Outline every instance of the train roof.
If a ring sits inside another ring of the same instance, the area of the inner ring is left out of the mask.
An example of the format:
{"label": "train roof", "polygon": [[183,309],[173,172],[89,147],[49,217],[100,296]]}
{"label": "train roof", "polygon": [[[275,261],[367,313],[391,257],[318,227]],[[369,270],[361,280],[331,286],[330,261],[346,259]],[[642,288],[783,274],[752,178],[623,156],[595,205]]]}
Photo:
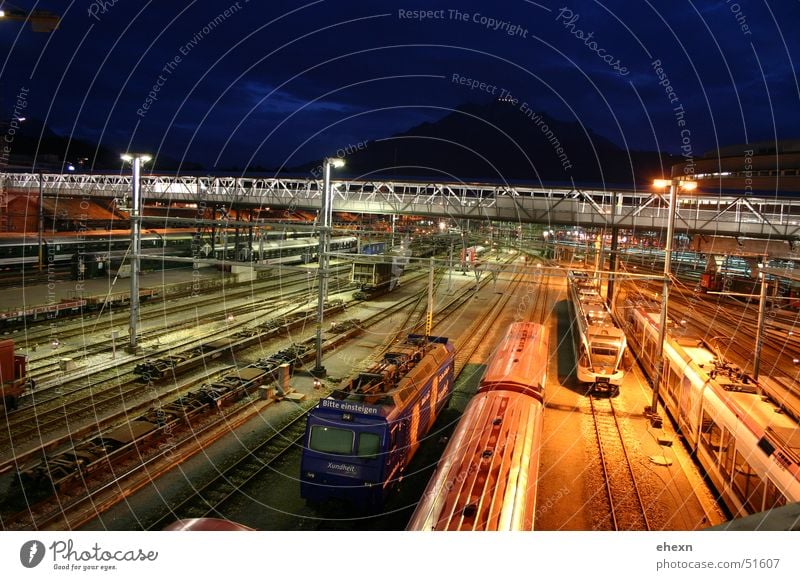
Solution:
{"label": "train roof", "polygon": [[227,520],[219,518],[193,518],[178,520],[164,528],[164,531],[254,531],[252,528]]}
{"label": "train roof", "polygon": [[[665,344],[665,354],[673,361],[682,361],[684,372],[694,374],[698,382],[709,386],[723,403],[740,417],[749,430],[759,438],[767,438],[788,455],[793,462],[800,466],[800,426],[797,418],[785,412],[785,407],[773,399],[769,390],[764,391],[765,397],[760,391],[760,384],[753,379],[737,366],[718,359],[717,355],[701,336],[691,333],[678,336],[671,332],[668,335],[670,340]],[[647,319],[656,329],[659,323],[658,316],[644,308],[638,307],[639,314]]]}
{"label": "train roof", "polygon": [[543,381],[546,374],[549,358],[548,342],[545,327],[539,324],[527,322],[523,323],[519,322],[511,325],[503,339],[498,346],[489,363],[483,376],[480,389],[487,388],[495,384],[517,385],[524,390],[531,388],[539,394],[544,387]]}
{"label": "train roof", "polygon": [[[453,359],[454,347],[446,338],[432,337],[433,341],[423,344],[419,341],[425,337],[412,336],[405,342],[394,346],[384,355],[384,359],[358,375],[337,391],[345,396],[341,398],[330,398],[321,400],[318,408],[359,414],[365,416],[389,418],[402,411],[439,368],[449,360]],[[403,366],[414,359],[422,351],[422,358],[403,374]]]}
{"label": "train roof", "polygon": [[742,517],[706,529],[705,531],[800,531],[800,501],[791,504]]}
{"label": "train roof", "polygon": [[489,391],[475,395],[461,419],[408,525],[409,530],[432,531],[456,530],[467,531],[532,530],[534,523],[536,486],[539,456],[533,448],[537,439],[542,402],[519,392],[507,391]]}

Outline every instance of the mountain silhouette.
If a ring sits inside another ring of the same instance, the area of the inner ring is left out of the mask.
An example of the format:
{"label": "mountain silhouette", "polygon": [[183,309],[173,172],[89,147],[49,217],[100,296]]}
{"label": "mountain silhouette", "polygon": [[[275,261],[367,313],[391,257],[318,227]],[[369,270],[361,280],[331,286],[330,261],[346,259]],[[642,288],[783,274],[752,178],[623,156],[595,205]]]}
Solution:
{"label": "mountain silhouette", "polygon": [[[347,156],[346,173],[354,176],[372,174],[395,176],[437,177],[441,180],[477,180],[570,183],[626,186],[648,183],[672,164],[673,160],[669,154],[643,151],[625,151],[608,139],[575,122],[560,121],[542,112],[537,112],[510,101],[496,100],[485,104],[464,104],[435,122],[426,122],[388,138],[368,142],[366,147]],[[319,162],[298,169],[310,169]]]}
{"label": "mountain silhouette", "polygon": [[[76,173],[119,171],[123,166],[120,156],[124,151],[93,143],[84,139],[70,138],[58,134],[43,124],[40,119],[28,118],[16,127],[9,144],[10,154],[7,162],[12,170],[31,170],[47,172],[63,172],[74,171],[67,168],[71,165]],[[158,156],[155,167],[148,165],[146,170],[174,170],[179,168],[185,171],[201,169],[201,165],[189,162],[180,163],[177,159],[163,155]]]}

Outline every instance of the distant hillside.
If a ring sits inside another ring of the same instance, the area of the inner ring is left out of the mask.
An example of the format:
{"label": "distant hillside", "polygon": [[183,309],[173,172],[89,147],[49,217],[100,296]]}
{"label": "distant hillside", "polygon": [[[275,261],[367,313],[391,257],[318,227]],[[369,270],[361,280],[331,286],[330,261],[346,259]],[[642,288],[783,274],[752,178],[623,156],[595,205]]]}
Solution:
{"label": "distant hillside", "polygon": [[[656,152],[625,151],[604,137],[581,127],[579,123],[558,121],[544,113],[522,110],[519,104],[499,101],[486,104],[465,104],[435,122],[421,124],[405,132],[386,139],[369,142],[366,147],[347,157],[347,174],[358,175],[370,173],[401,176],[438,176],[443,179],[467,180],[490,179],[560,182],[602,183],[626,186],[645,183],[662,174],[661,166],[668,168],[673,161],[670,155]],[[318,164],[312,163],[297,170],[309,170]]]}
{"label": "distant hillside", "polygon": [[[93,167],[95,171],[119,171],[122,165],[120,158],[123,151],[116,150],[79,139],[69,139],[54,132],[48,127],[44,127],[41,121],[29,118],[20,124],[13,136],[13,140],[10,144],[11,153],[7,162],[16,170],[33,168],[38,171],[67,171],[67,164],[74,166],[77,172],[89,172]],[[178,168],[178,160],[161,155],[157,160],[156,170],[173,170]],[[202,169],[202,166],[194,163],[184,163],[180,168],[184,171]]]}

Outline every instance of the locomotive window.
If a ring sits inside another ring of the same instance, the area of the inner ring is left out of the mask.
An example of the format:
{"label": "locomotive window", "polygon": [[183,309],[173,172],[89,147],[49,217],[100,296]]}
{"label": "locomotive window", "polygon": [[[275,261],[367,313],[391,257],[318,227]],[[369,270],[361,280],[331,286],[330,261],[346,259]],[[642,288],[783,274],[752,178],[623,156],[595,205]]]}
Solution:
{"label": "locomotive window", "polygon": [[353,454],[354,432],[351,430],[319,426],[312,426],[309,446],[312,450],[325,453],[345,455]]}
{"label": "locomotive window", "polygon": [[380,450],[380,439],[378,435],[371,433],[360,433],[358,443],[358,457],[375,458],[378,454]]}

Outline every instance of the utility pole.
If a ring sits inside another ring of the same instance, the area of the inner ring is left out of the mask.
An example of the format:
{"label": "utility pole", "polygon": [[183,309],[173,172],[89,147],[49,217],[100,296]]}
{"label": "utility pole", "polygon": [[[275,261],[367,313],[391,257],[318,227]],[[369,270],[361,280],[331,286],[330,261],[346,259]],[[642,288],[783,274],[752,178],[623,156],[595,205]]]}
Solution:
{"label": "utility pole", "polygon": [[683,181],[677,178],[669,180],[655,180],[654,187],[663,187],[668,186],[670,191],[668,221],[665,248],[661,310],[659,327],[656,372],[651,405],[645,408],[645,414],[650,420],[653,426],[661,427],[661,419],[658,414],[658,404],[659,390],[664,374],[664,361],[663,346],[666,335],[666,329],[668,321],[668,307],[672,250],[677,202],[678,187],[688,190],[696,189],[696,182],[688,181]]}
{"label": "utility pole", "polygon": [[313,376],[323,376],[327,373],[322,363],[322,329],[324,317],[324,304],[327,293],[328,274],[329,240],[332,222],[333,204],[330,180],[331,167],[341,167],[345,164],[341,158],[326,158],[323,163],[323,188],[319,218],[320,222],[320,227],[318,257],[318,295],[316,341],[316,355],[315,366],[312,371]]}
{"label": "utility pole", "polygon": [[44,220],[43,193],[43,176],[41,171],[38,175],[39,180],[38,211],[37,210],[38,216],[38,266],[39,272],[42,272],[44,263],[43,244]]}
{"label": "utility pole", "polygon": [[428,306],[426,320],[425,336],[428,338],[432,335],[432,325],[434,309],[434,258],[431,256],[430,261],[429,279],[428,288]]}
{"label": "utility pole", "polygon": [[767,288],[766,274],[767,258],[765,255],[759,265],[759,276],[761,280],[758,315],[757,332],[755,342],[755,349],[753,367],[753,379],[758,382],[760,367],[760,357],[763,344],[763,333],[765,317],[766,294]]}
{"label": "utility pole", "polygon": [[139,312],[139,285],[141,242],[141,170],[142,164],[147,162],[151,159],[149,155],[135,154],[127,154],[122,156],[122,160],[132,163],[132,203],[130,215],[131,243],[131,261],[130,309],[129,330],[129,345],[127,349],[130,353],[135,353],[138,347],[137,340],[137,328]]}

